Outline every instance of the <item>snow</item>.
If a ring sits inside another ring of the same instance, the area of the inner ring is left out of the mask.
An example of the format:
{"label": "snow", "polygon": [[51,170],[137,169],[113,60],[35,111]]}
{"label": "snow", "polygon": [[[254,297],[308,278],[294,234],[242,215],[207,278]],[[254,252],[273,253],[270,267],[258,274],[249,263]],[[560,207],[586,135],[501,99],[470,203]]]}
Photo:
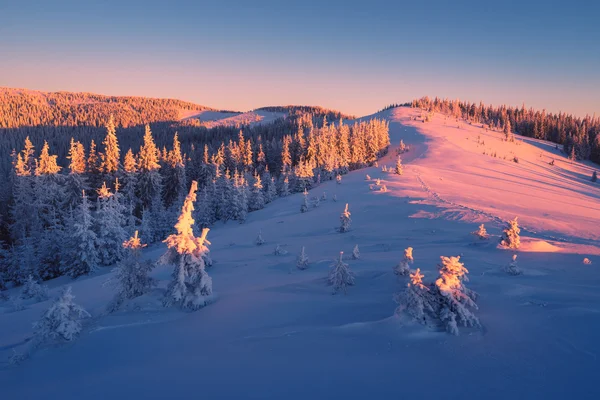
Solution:
{"label": "snow", "polygon": [[207,110],[200,113],[196,113],[195,115],[187,115],[182,119],[199,119],[203,126],[210,128],[221,126],[229,126],[252,125],[270,123],[277,119],[285,117],[288,114],[280,112],[273,112],[262,110],[257,110],[240,113],[220,112]]}
{"label": "snow", "polygon": [[[30,304],[22,311],[13,312],[8,302],[0,302],[0,383],[2,398],[13,399],[144,399],[187,397],[199,393],[208,398],[304,399],[309,398],[487,398],[593,399],[600,397],[600,388],[595,384],[600,354],[600,280],[598,255],[600,186],[590,183],[591,169],[586,164],[570,162],[552,146],[529,140],[515,144],[500,141],[502,134],[461,123],[461,129],[437,114],[428,124],[410,119],[419,116],[419,110],[400,108],[376,114],[389,119],[392,144],[397,147],[401,138],[411,149],[402,155],[404,175],[394,175],[395,148],[376,166],[345,175],[341,186],[329,180],[310,192],[311,197],[326,191],[340,202],[322,200],[319,207],[301,214],[302,192],[277,199],[263,209],[249,213],[245,224],[216,224],[210,232],[214,302],[194,313],[161,306],[161,298],[173,268],[160,265],[151,272],[160,286],[135,300],[137,306],[106,316],[103,311],[115,292],[102,284],[111,275],[110,268],[102,268],[94,275],[73,280],[65,276],[48,282],[51,297],[57,297],[63,287],[71,284],[78,303],[91,314],[76,342],[41,348],[18,366],[7,365],[13,350],[20,351],[33,336],[32,325],[51,304],[51,300]],[[413,247],[425,284],[436,281],[440,256],[459,256],[469,271],[468,287],[479,294],[476,314],[483,328],[459,328],[460,336],[429,328],[405,316],[395,316],[394,294],[405,289],[409,277],[399,278],[392,271],[408,246]],[[361,261],[345,258],[356,278],[346,295],[332,295],[327,283],[329,268],[341,251],[349,255],[356,243],[360,243]],[[502,271],[514,252],[497,247],[506,221],[518,215],[522,238],[517,258],[525,274],[511,277]],[[338,233],[340,212],[347,202],[352,208],[352,230],[342,235]],[[519,163],[482,154],[484,148],[476,143],[478,134],[501,155],[518,155]],[[256,246],[254,240],[259,230],[271,243],[285,246],[288,255],[272,256],[273,246]],[[312,262],[305,271],[293,267],[304,245]],[[145,248],[144,258],[155,260],[166,251],[164,243]],[[365,173],[387,185],[388,192],[370,191]],[[483,241],[470,234],[483,222],[491,239]],[[547,164],[550,157],[557,159],[553,168]],[[386,164],[393,172],[380,171]],[[584,256],[593,264],[583,265]]]}

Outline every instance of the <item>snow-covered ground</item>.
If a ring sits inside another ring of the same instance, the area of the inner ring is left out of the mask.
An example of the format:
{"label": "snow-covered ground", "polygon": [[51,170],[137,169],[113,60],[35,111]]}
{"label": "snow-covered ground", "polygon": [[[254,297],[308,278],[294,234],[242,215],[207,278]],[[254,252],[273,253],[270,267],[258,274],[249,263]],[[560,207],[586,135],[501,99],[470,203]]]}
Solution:
{"label": "snow-covered ground", "polygon": [[279,112],[273,112],[262,110],[257,110],[240,113],[236,113],[213,111],[206,111],[196,113],[183,119],[191,119],[189,118],[199,119],[202,124],[208,128],[213,128],[219,126],[235,126],[260,124],[272,122],[279,118],[282,118],[287,114]]}
{"label": "snow-covered ground", "polygon": [[[395,147],[402,138],[412,149],[403,155],[404,176],[381,173],[381,165],[395,165],[395,148],[376,166],[348,174],[339,185],[330,180],[310,192],[312,197],[327,192],[327,200],[307,213],[300,213],[302,194],[279,199],[259,211],[250,213],[245,224],[230,223],[214,227],[209,234],[214,265],[209,271],[217,301],[193,314],[160,307],[161,288],[136,300],[129,310],[106,316],[102,312],[113,293],[104,284],[110,273],[71,281],[64,277],[49,283],[53,297],[66,283],[72,283],[76,300],[94,316],[75,343],[40,349],[20,365],[0,364],[1,399],[152,399],[204,397],[214,399],[396,399],[400,398],[553,399],[599,399],[600,391],[594,380],[600,370],[600,287],[598,234],[600,186],[588,182],[592,167],[580,163],[572,164],[549,145],[527,140],[518,145],[499,141],[503,135],[464,124],[437,116],[429,124],[410,119],[420,115],[418,110],[394,109],[376,115],[390,119],[391,140]],[[478,314],[483,329],[461,329],[460,337],[430,330],[403,317],[395,317],[392,296],[407,284],[392,271],[408,246],[414,247],[415,268],[421,268],[427,283],[436,279],[439,256],[460,255],[470,273],[469,287],[480,293]],[[8,303],[0,303],[0,360],[7,360],[13,349],[20,351],[31,336],[31,325],[50,304],[48,300],[12,313]],[[521,233],[524,246],[517,259],[524,275],[510,276],[501,271],[514,253],[496,247],[503,222],[515,216],[528,228]],[[326,284],[328,267],[342,250],[357,278],[347,295],[332,295]],[[350,204],[352,230],[343,234],[336,231],[345,203]],[[308,270],[296,270],[294,260],[303,245],[311,261]],[[486,243],[468,234],[483,222],[492,238]],[[165,288],[172,271],[160,266],[153,273]],[[144,255],[154,260],[166,250],[162,244],[148,249]],[[378,177],[390,189],[386,193],[369,190]],[[267,243],[259,247],[253,244],[259,229]],[[271,254],[278,243],[290,253],[279,256]],[[362,259],[354,261],[349,256],[358,243]],[[583,265],[584,256],[593,260],[591,265]],[[550,157],[556,158],[554,167],[547,165]],[[497,151],[496,158],[481,153]]]}

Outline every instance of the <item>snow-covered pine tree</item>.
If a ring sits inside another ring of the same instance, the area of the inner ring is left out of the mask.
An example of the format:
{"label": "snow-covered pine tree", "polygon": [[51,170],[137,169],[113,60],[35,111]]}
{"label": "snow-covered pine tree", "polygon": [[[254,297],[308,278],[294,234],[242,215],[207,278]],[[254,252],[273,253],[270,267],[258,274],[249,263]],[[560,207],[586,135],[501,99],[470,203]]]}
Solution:
{"label": "snow-covered pine tree", "polygon": [[341,290],[343,290],[345,295],[347,292],[347,287],[355,285],[355,279],[353,274],[350,270],[348,264],[343,262],[343,252],[340,252],[339,257],[332,265],[329,274],[328,281],[329,285],[333,286],[333,294],[335,294]]}
{"label": "snow-covered pine tree", "polygon": [[465,287],[464,282],[469,280],[466,275],[468,271],[460,261],[460,257],[446,257],[442,256],[440,266],[439,264],[440,276],[435,282],[435,286],[439,303],[439,318],[446,328],[447,331],[458,336],[458,325],[480,327],[479,319],[474,315],[471,309],[477,309],[477,305],[475,304],[476,294],[472,291]]}
{"label": "snow-covered pine tree", "polygon": [[398,155],[395,168],[395,174],[399,175],[403,175],[403,168],[402,161],[400,155]]}
{"label": "snow-covered pine tree", "polygon": [[303,196],[303,201],[300,209],[301,213],[303,213],[307,212],[309,208],[308,199],[308,193],[306,189],[304,189]]}
{"label": "snow-covered pine tree", "polygon": [[101,154],[101,164],[100,168],[102,173],[110,175],[114,175],[120,168],[120,152],[113,115],[111,114],[106,126],[107,133],[103,142],[104,146],[104,153]]}
{"label": "snow-covered pine tree", "polygon": [[415,272],[410,274],[410,281],[405,290],[395,296],[395,300],[399,306],[397,308],[395,312],[397,316],[404,312],[423,325],[427,325],[430,318],[435,320],[435,314],[437,310],[437,302],[429,287],[425,286],[422,281],[423,275],[418,267]]}
{"label": "snow-covered pine tree", "polygon": [[359,260],[360,258],[360,253],[358,244],[356,244],[353,250],[352,255],[352,259],[355,260]]}
{"label": "snow-covered pine tree", "polygon": [[325,191],[324,191],[320,198],[321,201],[325,201],[327,200],[327,196]]}
{"label": "snow-covered pine tree", "polygon": [[273,254],[277,256],[282,255],[286,255],[288,252],[281,247],[281,245],[277,244],[274,250]]}
{"label": "snow-covered pine tree", "polygon": [[341,174],[337,174],[336,177],[336,182],[337,184],[341,184],[342,182],[342,178]]}
{"label": "snow-covered pine tree", "polygon": [[279,194],[280,197],[285,197],[290,195],[289,177],[286,175],[283,179],[282,183],[280,187]]}
{"label": "snow-covered pine tree", "polygon": [[99,247],[99,260],[102,265],[107,266],[113,265],[123,259],[125,255],[125,251],[122,244],[126,239],[127,235],[125,228],[125,217],[124,219],[125,208],[122,202],[120,192],[111,193],[105,182],[98,192],[96,217],[97,235],[97,243]]}
{"label": "snow-covered pine tree", "polygon": [[507,225],[503,231],[503,234],[501,240],[501,245],[507,248],[514,249],[518,249],[520,246],[520,229],[518,225],[518,217],[515,217],[514,219],[507,222]]}
{"label": "snow-covered pine tree", "polygon": [[265,200],[263,188],[262,181],[259,175],[255,175],[251,195],[249,201],[249,210],[252,211],[263,209],[265,205]]}
{"label": "snow-covered pine tree", "polygon": [[510,263],[504,267],[504,271],[509,274],[512,275],[520,275],[522,274],[522,270],[518,267],[517,258],[517,254],[514,254]]}
{"label": "snow-covered pine tree", "polygon": [[267,203],[269,203],[273,201],[277,196],[277,191],[275,179],[272,176],[267,182],[267,189],[265,195],[265,199]]}
{"label": "snow-covered pine tree", "polygon": [[394,269],[395,274],[402,276],[410,275],[410,267],[414,262],[413,253],[412,255],[413,247],[409,247],[404,250],[404,254],[403,258],[400,262]]}
{"label": "snow-covered pine tree", "polygon": [[333,201],[336,202],[337,202],[337,197],[335,193],[332,198]]}
{"label": "snow-covered pine tree", "polygon": [[71,287],[67,286],[62,292],[60,296],[43,315],[41,319],[34,324],[35,340],[39,343],[58,340],[65,341],[70,341],[76,337],[81,331],[82,327],[81,320],[92,316],[81,307],[73,302],[74,297],[71,291]]}
{"label": "snow-covered pine tree", "polygon": [[72,229],[69,233],[69,237],[67,256],[65,262],[61,267],[64,272],[74,278],[83,275],[92,273],[98,269],[99,259],[97,237],[93,229],[93,221],[88,198],[83,190],[82,202],[75,212]]}
{"label": "snow-covered pine tree", "polygon": [[481,224],[476,231],[475,231],[471,233],[479,238],[479,239],[484,240],[488,239],[489,237],[489,235],[486,230],[484,226],[484,224]]}
{"label": "snow-covered pine tree", "polygon": [[48,287],[44,285],[40,285],[31,275],[29,275],[21,290],[20,295],[20,299],[34,299],[38,302],[44,301],[49,298],[48,291]]}
{"label": "snow-covered pine tree", "polygon": [[320,205],[320,198],[317,196],[316,195],[313,199],[312,206],[314,208],[318,208]]}
{"label": "snow-covered pine tree", "polygon": [[256,245],[259,246],[260,246],[265,243],[265,241],[262,236],[262,232],[263,231],[259,230],[258,234],[255,240]]}
{"label": "snow-covered pine tree", "polygon": [[183,308],[195,310],[208,304],[212,297],[212,280],[206,272],[203,256],[210,242],[205,239],[209,229],[203,228],[201,237],[195,238],[193,231],[194,222],[192,215],[194,208],[193,204],[196,199],[197,181],[192,181],[189,193],[184,202],[180,216],[175,226],[177,233],[170,235],[165,241],[169,250],[160,258],[159,263],[174,266],[173,279],[166,291],[164,302],[166,307],[176,303]]}
{"label": "snow-covered pine tree", "polygon": [[307,269],[309,265],[309,259],[305,251],[305,247],[303,246],[300,253],[297,258],[297,262],[296,265],[298,269],[303,270]]}
{"label": "snow-covered pine tree", "polygon": [[114,312],[122,305],[125,300],[138,297],[150,291],[157,282],[148,275],[153,268],[153,264],[147,260],[142,261],[140,258],[141,249],[146,246],[141,241],[136,230],[134,236],[123,242],[122,246],[127,252],[126,258],[120,262],[115,270],[115,275],[111,282],[115,284],[117,292],[113,300],[108,307],[108,312]]}
{"label": "snow-covered pine tree", "polygon": [[349,207],[348,203],[347,203],[344,210],[341,215],[340,218],[341,226],[340,224],[339,232],[342,233],[348,232],[350,230],[351,222],[351,214],[349,211]]}

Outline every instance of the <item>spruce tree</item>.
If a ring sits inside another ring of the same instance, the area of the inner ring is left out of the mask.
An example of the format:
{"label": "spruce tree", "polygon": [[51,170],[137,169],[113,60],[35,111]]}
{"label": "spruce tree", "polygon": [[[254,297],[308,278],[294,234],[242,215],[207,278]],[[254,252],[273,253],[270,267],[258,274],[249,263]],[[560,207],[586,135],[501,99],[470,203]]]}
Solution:
{"label": "spruce tree", "polygon": [[518,225],[518,217],[514,217],[516,218],[507,222],[507,225],[503,231],[503,234],[501,240],[501,245],[507,248],[514,249],[518,249],[520,246],[520,229]]}
{"label": "spruce tree", "polygon": [[101,156],[101,164],[100,169],[103,174],[113,175],[120,169],[120,152],[113,115],[111,114],[107,123],[106,126],[107,133],[103,142],[104,147],[104,151]]}
{"label": "spruce tree", "polygon": [[74,297],[71,291],[71,287],[67,286],[62,292],[60,296],[50,307],[44,314],[41,319],[34,324],[35,340],[39,343],[58,340],[63,341],[71,341],[82,331],[81,319],[89,318],[90,314],[81,307],[73,302]]}
{"label": "spruce tree", "polygon": [[93,228],[93,219],[88,198],[83,191],[82,202],[75,212],[73,224],[69,233],[69,240],[66,244],[68,248],[66,257],[62,266],[62,270],[73,278],[83,275],[89,274],[97,270],[99,265],[98,240]]}
{"label": "spruce tree", "polygon": [[180,216],[175,226],[177,233],[170,235],[165,241],[169,250],[159,259],[160,263],[174,266],[173,279],[167,289],[164,302],[165,306],[169,306],[173,304],[179,304],[182,308],[195,310],[208,304],[212,296],[212,281],[205,270],[205,262],[203,257],[207,251],[207,247],[210,243],[206,238],[209,229],[204,227],[201,237],[195,238],[193,230],[194,221],[192,215],[196,198],[197,182],[193,180],[189,193],[184,202]]}
{"label": "spruce tree", "polygon": [[97,241],[99,248],[99,260],[102,265],[109,266],[121,261],[125,255],[125,251],[122,244],[127,238],[125,215],[125,207],[123,203],[121,194],[117,190],[112,194],[107,187],[105,182],[98,192],[96,219],[97,233]]}
{"label": "spruce tree", "polygon": [[344,233],[349,231],[350,230],[351,222],[351,217],[350,219],[351,214],[349,211],[349,206],[350,205],[346,204],[345,208],[340,217],[341,224],[339,230],[340,233]]}
{"label": "spruce tree", "polygon": [[339,257],[332,265],[330,271],[329,275],[328,280],[329,285],[333,286],[333,294],[335,294],[341,290],[343,290],[345,295],[347,292],[347,287],[355,285],[355,279],[353,274],[350,270],[348,264],[343,262],[343,252],[340,252]]}
{"label": "spruce tree", "polygon": [[297,262],[296,265],[298,269],[303,270],[307,269],[309,265],[309,259],[305,251],[305,247],[303,246],[300,253],[297,258]]}
{"label": "spruce tree", "polygon": [[120,262],[115,270],[115,277],[110,281],[115,284],[117,292],[115,297],[108,307],[108,312],[114,312],[122,305],[124,301],[138,297],[150,291],[157,282],[148,275],[153,268],[153,264],[147,260],[141,260],[141,250],[145,247],[138,235],[136,230],[134,236],[123,242],[122,246],[127,252],[125,259]]}

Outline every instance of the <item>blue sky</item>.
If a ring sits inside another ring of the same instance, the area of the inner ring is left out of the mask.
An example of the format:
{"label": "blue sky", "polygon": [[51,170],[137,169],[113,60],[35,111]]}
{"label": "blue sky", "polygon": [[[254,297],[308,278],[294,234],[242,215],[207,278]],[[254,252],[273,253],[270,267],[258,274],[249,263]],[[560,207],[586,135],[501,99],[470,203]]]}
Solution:
{"label": "blue sky", "polygon": [[315,104],[361,115],[371,113],[391,102],[401,102],[425,95],[530,106],[585,115],[600,111],[600,6],[590,2],[520,1],[376,1],[169,1],[0,1],[0,85],[45,90],[87,91],[108,94],[180,98],[219,108],[245,110],[273,104]]}

